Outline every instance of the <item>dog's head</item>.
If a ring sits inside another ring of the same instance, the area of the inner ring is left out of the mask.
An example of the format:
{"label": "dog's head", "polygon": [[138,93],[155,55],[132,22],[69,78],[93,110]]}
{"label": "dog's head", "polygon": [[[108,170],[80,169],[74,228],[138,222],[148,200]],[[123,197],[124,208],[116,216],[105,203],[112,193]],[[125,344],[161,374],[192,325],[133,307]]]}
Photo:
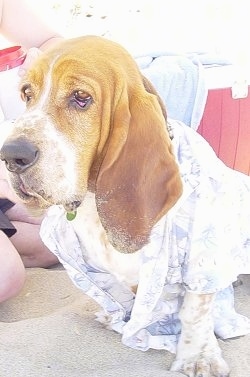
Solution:
{"label": "dog's head", "polygon": [[43,54],[28,72],[21,85],[21,95],[27,106],[27,110],[16,122],[13,132],[2,147],[1,158],[6,161],[14,190],[24,201],[28,207],[38,208],[46,208],[53,204],[62,204],[67,211],[72,211],[82,204],[87,190],[95,193],[98,212],[103,225],[110,237],[111,242],[120,250],[134,251],[142,247],[147,241],[153,225],[175,204],[181,193],[181,182],[177,166],[172,152],[171,143],[166,127],[163,107],[151,84],[141,75],[134,60],[120,45],[99,37],[90,36],[63,41],[54,48]]}

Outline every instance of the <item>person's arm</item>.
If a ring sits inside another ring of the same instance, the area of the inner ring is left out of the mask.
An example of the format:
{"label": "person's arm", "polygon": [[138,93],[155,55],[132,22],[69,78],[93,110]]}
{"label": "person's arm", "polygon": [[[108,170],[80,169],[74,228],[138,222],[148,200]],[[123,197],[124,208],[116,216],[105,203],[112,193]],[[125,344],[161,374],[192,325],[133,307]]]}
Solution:
{"label": "person's arm", "polygon": [[58,40],[62,39],[62,36],[58,33],[43,20],[40,17],[35,11],[31,4],[25,0],[2,0],[0,3],[2,6],[2,12],[0,11],[1,18],[0,27],[0,31],[7,39],[28,49],[32,47],[36,47],[41,50],[45,50],[52,45]]}
{"label": "person's arm", "polygon": [[49,26],[34,10],[30,3],[24,0],[0,0],[0,16],[2,13],[0,25],[0,32],[9,40],[14,44],[21,45],[27,49],[27,55],[25,60],[19,70],[19,76],[22,76],[26,73],[27,69],[36,58],[40,55],[41,51],[44,51],[64,38]]}

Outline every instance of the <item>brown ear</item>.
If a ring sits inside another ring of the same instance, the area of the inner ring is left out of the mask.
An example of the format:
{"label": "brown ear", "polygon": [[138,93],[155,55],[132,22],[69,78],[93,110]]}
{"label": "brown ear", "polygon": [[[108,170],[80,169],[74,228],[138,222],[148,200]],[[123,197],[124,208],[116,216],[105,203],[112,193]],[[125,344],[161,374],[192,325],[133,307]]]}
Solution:
{"label": "brown ear", "polygon": [[130,95],[124,90],[114,112],[113,123],[110,132],[106,154],[100,168],[96,183],[96,200],[99,216],[113,246],[118,250],[125,253],[131,253],[143,247],[149,240],[151,230],[155,223],[176,203],[182,192],[182,186],[177,165],[172,151],[170,139],[166,130],[165,120],[156,96],[148,93],[143,87]]}

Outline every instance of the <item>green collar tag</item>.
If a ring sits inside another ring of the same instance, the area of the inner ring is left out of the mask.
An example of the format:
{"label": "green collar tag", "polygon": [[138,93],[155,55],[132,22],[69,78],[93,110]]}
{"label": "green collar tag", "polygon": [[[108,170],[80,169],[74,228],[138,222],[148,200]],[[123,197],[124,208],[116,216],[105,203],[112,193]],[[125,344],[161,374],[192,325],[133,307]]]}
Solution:
{"label": "green collar tag", "polygon": [[68,221],[70,221],[74,220],[77,214],[77,211],[72,211],[74,212],[67,212],[66,217]]}

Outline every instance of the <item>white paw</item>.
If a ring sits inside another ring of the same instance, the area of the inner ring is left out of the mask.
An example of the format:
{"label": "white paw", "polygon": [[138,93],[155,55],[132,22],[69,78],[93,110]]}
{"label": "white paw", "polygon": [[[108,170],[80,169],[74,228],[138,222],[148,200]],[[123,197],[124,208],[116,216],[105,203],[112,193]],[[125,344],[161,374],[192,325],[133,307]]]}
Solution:
{"label": "white paw", "polygon": [[111,330],[112,330],[112,317],[103,311],[95,313],[96,317],[96,320],[102,324],[106,329]]}
{"label": "white paw", "polygon": [[230,372],[229,367],[221,356],[216,354],[201,354],[196,356],[184,359],[178,358],[174,361],[171,367],[171,371],[177,371],[182,373],[189,377],[228,377]]}

